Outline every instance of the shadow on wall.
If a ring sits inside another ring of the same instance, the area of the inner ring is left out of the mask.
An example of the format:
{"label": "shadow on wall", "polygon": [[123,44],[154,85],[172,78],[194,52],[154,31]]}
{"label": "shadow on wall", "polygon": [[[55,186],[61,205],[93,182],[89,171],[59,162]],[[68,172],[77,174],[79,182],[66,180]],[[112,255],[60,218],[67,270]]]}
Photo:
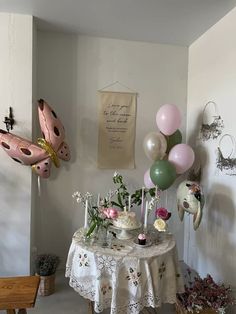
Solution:
{"label": "shadow on wall", "polygon": [[[86,170],[89,170],[91,168],[94,170],[97,166],[97,156],[98,134],[98,130],[97,119],[91,120],[93,119],[85,118],[81,121],[81,134],[80,134],[82,147],[79,149],[81,150],[80,159],[86,167]],[[86,141],[82,139],[87,139]]]}
{"label": "shadow on wall", "polygon": [[[71,239],[73,234],[72,231],[76,229],[72,227],[72,224],[80,221],[79,216],[79,210],[73,213],[73,218],[72,220],[69,211],[71,210],[63,204],[57,196],[57,192],[51,192],[49,187],[51,183],[47,181],[43,186],[41,190],[41,200],[37,215],[37,233],[40,238],[40,242],[38,238],[38,254],[45,253],[50,253],[55,254],[59,256],[61,260],[59,267],[60,269],[64,269],[68,251],[71,243]],[[61,183],[57,180],[55,183],[55,191],[58,190]],[[72,198],[70,194],[68,198]]]}
{"label": "shadow on wall", "polygon": [[[37,66],[38,98],[43,98],[51,105],[64,125],[66,136],[65,141],[69,144],[71,152],[71,159],[72,163],[75,162],[77,149],[71,144],[74,142],[78,143],[78,121],[77,104],[78,100],[77,83],[78,62],[77,58],[78,50],[78,44],[77,37],[73,35],[69,36],[65,36],[59,33],[52,33],[38,32],[38,45]],[[69,167],[69,163],[61,162],[62,166]]]}
{"label": "shadow on wall", "polygon": [[199,133],[200,128],[202,121],[202,113],[200,113],[196,118],[196,122],[194,128],[192,128],[192,132],[188,137],[188,143],[191,147],[196,148],[197,144],[197,140]]}
{"label": "shadow on wall", "polygon": [[[14,176],[14,170],[6,173],[0,172],[0,182],[2,183],[0,187],[0,201],[1,199],[0,218],[0,276],[11,276],[25,274],[28,272],[28,257],[27,253],[29,241],[29,235],[27,221],[25,221],[25,216],[27,219],[27,210],[26,205],[30,197],[27,190],[27,184],[21,176]],[[12,161],[10,161],[9,166],[10,166]],[[3,156],[7,158],[9,156]]]}
{"label": "shadow on wall", "polygon": [[201,181],[203,181],[205,186],[207,186],[209,175],[209,170],[207,166],[207,164],[208,166],[210,161],[210,157],[208,152],[206,148],[199,139],[199,133],[202,122],[202,113],[201,113],[197,116],[195,125],[192,132],[189,137],[188,142],[189,145],[194,149],[195,155],[195,159],[194,164],[192,168],[196,171],[200,168],[201,168],[201,172],[202,176],[201,177]]}
{"label": "shadow on wall", "polygon": [[202,253],[206,261],[210,262],[210,267],[218,271],[216,275],[220,279],[224,278],[229,283],[235,285],[236,280],[235,267],[235,244],[233,241],[233,234],[235,218],[235,210],[233,200],[233,192],[230,188],[220,184],[213,184],[209,193],[209,197],[207,207],[205,223],[200,233],[196,234],[196,240],[197,246]]}
{"label": "shadow on wall", "polygon": [[[52,106],[65,127],[66,136],[65,140],[69,145],[71,153],[71,160],[68,162],[61,161],[61,167],[58,169],[52,166],[50,179],[45,180],[41,180],[41,196],[38,195],[37,184],[34,184],[35,188],[33,192],[35,195],[34,205],[35,217],[35,245],[39,253],[54,253],[62,257],[67,256],[68,246],[73,234],[77,212],[72,205],[72,194],[74,190],[74,186],[73,178],[76,178],[77,169],[75,167],[77,163],[80,140],[80,136],[79,132],[80,128],[80,111],[78,101],[78,43],[77,36],[73,35],[66,35],[59,33],[54,33],[38,32],[37,76],[38,88],[38,98],[43,98]],[[38,179],[35,175],[34,181]],[[64,266],[62,261],[60,266]]]}
{"label": "shadow on wall", "polygon": [[194,267],[198,270],[201,275],[205,275],[209,272],[217,281],[222,280],[234,287],[236,286],[235,261],[235,230],[235,206],[233,202],[234,197],[232,188],[228,185],[227,186],[219,182],[211,183],[215,180],[212,178],[214,170],[213,165],[215,161],[215,155],[213,152],[213,142],[202,142],[199,138],[199,133],[202,121],[202,114],[199,114],[193,127],[191,126],[192,131],[189,137],[189,144],[194,148],[196,160],[193,167],[196,169],[201,166],[202,177],[201,180],[206,200],[203,212],[203,219],[199,229],[196,233],[192,233],[192,247],[189,252],[193,261]]}

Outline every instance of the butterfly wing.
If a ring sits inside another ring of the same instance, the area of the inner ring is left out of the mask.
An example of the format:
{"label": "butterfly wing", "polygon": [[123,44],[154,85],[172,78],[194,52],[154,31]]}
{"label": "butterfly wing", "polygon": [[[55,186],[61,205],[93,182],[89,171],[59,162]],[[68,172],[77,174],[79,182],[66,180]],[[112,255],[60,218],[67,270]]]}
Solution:
{"label": "butterfly wing", "polygon": [[59,151],[58,150],[65,138],[65,132],[64,127],[54,111],[42,98],[38,102],[38,109],[39,119],[40,125],[44,139],[51,145],[55,152]]}
{"label": "butterfly wing", "polygon": [[60,146],[57,152],[58,157],[63,160],[68,161],[69,161],[71,156],[70,157],[70,152],[68,144],[65,142],[63,142]]}
{"label": "butterfly wing", "polygon": [[0,129],[0,144],[1,146],[10,157],[17,162],[18,162],[24,165],[32,165],[48,157],[48,154],[43,149],[24,139],[13,134],[12,134]]}
{"label": "butterfly wing", "polygon": [[[10,133],[0,129],[0,145],[12,159],[24,165],[31,165],[38,175],[42,177],[47,178],[50,176],[51,160],[49,157],[49,153],[44,149],[22,138]],[[43,136],[60,158],[66,161],[70,159],[70,154],[68,145],[64,141],[65,135],[65,131],[60,119],[58,119],[56,114],[48,104],[43,100],[39,100],[38,104],[39,118],[41,128]]]}
{"label": "butterfly wing", "polygon": [[51,164],[51,160],[49,156],[48,158],[47,158],[43,160],[38,162],[32,166],[33,170],[40,176],[43,178],[48,178],[50,175]]}

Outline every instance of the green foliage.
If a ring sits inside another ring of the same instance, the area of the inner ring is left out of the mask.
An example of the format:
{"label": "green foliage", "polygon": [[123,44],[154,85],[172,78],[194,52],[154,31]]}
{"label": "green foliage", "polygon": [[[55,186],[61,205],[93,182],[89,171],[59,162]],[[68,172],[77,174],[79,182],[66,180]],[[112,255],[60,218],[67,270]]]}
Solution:
{"label": "green foliage", "polygon": [[55,273],[60,261],[59,257],[53,254],[39,254],[41,255],[37,255],[35,259],[35,271],[38,275],[43,276],[49,276]]}
{"label": "green foliage", "polygon": [[[117,185],[117,201],[111,201],[111,204],[120,208],[123,210],[125,206],[128,206],[128,201],[129,193],[125,184],[123,181],[123,177],[120,173],[116,173],[113,177],[113,183]],[[135,205],[141,205],[142,199],[142,189],[137,189],[131,196],[131,208]],[[155,188],[149,189],[144,188],[144,200],[148,195],[148,194],[152,197],[156,196],[155,195]]]}

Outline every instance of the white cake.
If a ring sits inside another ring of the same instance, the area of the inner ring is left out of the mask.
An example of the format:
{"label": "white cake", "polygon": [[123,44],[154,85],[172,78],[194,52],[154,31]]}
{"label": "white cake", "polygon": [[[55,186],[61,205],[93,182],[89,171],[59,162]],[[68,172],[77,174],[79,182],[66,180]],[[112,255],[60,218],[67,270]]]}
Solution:
{"label": "white cake", "polygon": [[137,219],[136,216],[135,212],[127,211],[120,211],[117,218],[113,220],[113,225],[118,228],[131,229],[139,228],[140,224]]}

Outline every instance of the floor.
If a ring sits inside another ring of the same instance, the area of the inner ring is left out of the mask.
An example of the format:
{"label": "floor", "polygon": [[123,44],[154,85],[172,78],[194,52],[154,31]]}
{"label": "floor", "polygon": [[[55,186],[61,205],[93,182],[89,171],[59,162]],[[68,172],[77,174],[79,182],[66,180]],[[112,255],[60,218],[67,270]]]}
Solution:
{"label": "floor", "polygon": [[[42,297],[38,296],[34,309],[28,309],[27,313],[36,314],[87,314],[87,308],[88,304],[86,300],[79,296],[68,284],[68,279],[64,277],[64,272],[59,272],[61,273],[57,273],[56,282],[56,289],[55,293],[51,295],[46,297]],[[165,304],[159,309],[154,310],[152,309],[146,309],[140,314],[175,314],[174,305]],[[227,310],[226,314],[236,314],[236,308],[232,308]],[[110,314],[109,310],[105,310],[102,314]],[[6,313],[5,311],[0,311],[1,314]]]}
{"label": "floor", "polygon": [[[58,273],[56,279],[56,292],[52,295],[44,297],[38,297],[36,301],[35,308],[27,311],[27,313],[38,314],[87,314],[87,301],[81,297],[68,285],[68,279],[64,277],[64,273]],[[152,309],[145,311],[145,314],[151,314],[155,313],[160,314],[175,314],[174,307],[175,306],[167,304],[160,309],[153,311]],[[102,313],[105,314],[109,314],[111,311],[107,310]]]}

